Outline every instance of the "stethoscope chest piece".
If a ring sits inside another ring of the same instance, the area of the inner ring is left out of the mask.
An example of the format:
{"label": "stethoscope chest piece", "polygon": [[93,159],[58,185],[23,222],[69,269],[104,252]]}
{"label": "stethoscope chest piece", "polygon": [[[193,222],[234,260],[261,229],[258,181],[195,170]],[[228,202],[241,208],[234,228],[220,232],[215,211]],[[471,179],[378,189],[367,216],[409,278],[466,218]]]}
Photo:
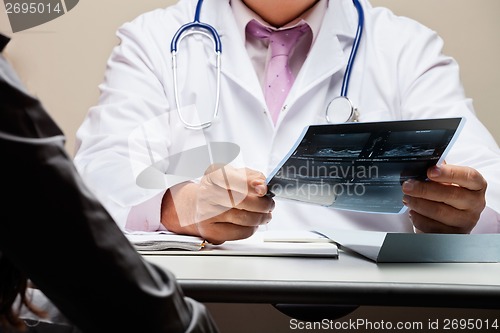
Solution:
{"label": "stethoscope chest piece", "polygon": [[339,96],[335,98],[327,105],[325,117],[327,122],[330,123],[336,124],[348,122],[357,122],[359,114],[357,109],[353,107],[352,103],[347,97],[343,96]]}

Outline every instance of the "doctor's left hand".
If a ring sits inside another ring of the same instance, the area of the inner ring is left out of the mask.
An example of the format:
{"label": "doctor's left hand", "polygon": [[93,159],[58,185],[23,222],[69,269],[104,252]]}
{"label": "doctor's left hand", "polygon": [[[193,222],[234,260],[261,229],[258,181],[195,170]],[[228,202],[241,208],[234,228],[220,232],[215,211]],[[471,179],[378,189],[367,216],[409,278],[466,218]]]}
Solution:
{"label": "doctor's left hand", "polygon": [[403,202],[409,209],[409,216],[417,232],[434,233],[470,233],[477,223],[486,204],[485,194],[487,186],[487,182],[477,170],[467,167],[444,164],[429,168],[427,175],[430,181],[422,181],[410,180],[403,183]]}
{"label": "doctor's left hand", "polygon": [[220,244],[229,240],[243,239],[252,235],[260,225],[267,224],[271,219],[275,203],[271,197],[266,196],[267,188],[265,176],[261,173],[247,168],[235,168],[228,165],[224,166],[211,165],[207,170],[199,183],[191,182],[179,184],[169,189],[164,196],[162,204],[161,222],[169,230],[176,233],[199,236],[214,244]]}

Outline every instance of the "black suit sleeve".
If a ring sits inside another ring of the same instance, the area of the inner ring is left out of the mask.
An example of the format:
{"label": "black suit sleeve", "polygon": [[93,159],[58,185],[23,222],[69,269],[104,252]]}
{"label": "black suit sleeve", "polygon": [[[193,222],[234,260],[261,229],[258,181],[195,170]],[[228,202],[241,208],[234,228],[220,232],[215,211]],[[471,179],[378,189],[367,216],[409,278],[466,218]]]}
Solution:
{"label": "black suit sleeve", "polygon": [[64,148],[64,135],[37,99],[29,95],[4,57],[0,54],[0,143],[1,161],[0,166],[1,188],[4,193],[0,213],[0,252],[20,270],[25,272],[30,279],[59,309],[69,320],[84,332],[218,332],[211,318],[202,304],[185,297],[172,274],[146,262],[135,250],[103,207],[83,184]]}

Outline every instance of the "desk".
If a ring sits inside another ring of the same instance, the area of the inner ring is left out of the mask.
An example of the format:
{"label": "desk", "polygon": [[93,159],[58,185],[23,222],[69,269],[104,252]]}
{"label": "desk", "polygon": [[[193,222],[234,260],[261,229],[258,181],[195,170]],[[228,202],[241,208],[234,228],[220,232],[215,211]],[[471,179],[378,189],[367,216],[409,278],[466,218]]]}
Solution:
{"label": "desk", "polygon": [[500,263],[393,264],[376,264],[357,255],[341,251],[338,259],[319,258],[207,256],[190,254],[160,255],[145,255],[146,260],[171,271],[175,274],[186,295],[202,302],[226,303],[315,304],[434,307],[493,309],[500,309]]}

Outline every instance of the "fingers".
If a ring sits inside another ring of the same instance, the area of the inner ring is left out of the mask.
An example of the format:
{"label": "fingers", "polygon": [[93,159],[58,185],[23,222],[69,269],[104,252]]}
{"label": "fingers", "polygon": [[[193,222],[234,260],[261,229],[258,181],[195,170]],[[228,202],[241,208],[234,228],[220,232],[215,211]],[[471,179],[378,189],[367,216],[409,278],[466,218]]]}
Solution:
{"label": "fingers", "polygon": [[[197,196],[198,200],[212,205],[216,205],[227,208],[236,208],[259,212],[267,212],[274,209],[274,201],[270,200],[267,196],[254,195],[241,193],[223,188],[218,186],[208,185],[202,183],[200,186],[199,191]],[[267,186],[263,184],[264,188],[260,191],[267,192]]]}
{"label": "fingers", "polygon": [[273,211],[275,207],[275,201],[270,197],[265,197],[247,196],[244,200],[234,207],[235,208],[252,212],[263,213],[268,213]]}
{"label": "fingers", "polygon": [[199,226],[199,231],[203,238],[210,243],[215,245],[219,245],[227,241],[245,239],[251,236],[256,232],[258,227],[245,227],[229,224],[231,223],[217,223],[212,225],[208,228],[204,228],[201,226]]}
{"label": "fingers", "polygon": [[[431,201],[443,203],[463,211],[474,211],[477,215],[483,210],[486,204],[485,199],[485,193],[487,185],[486,181],[478,171],[472,168],[449,165],[443,165],[438,167],[436,166],[429,169],[428,176],[431,181],[423,181],[409,180],[403,183],[403,193],[413,198],[419,198]],[[412,200],[416,203],[420,202],[417,200]],[[433,212],[425,212],[430,214]]]}
{"label": "fingers", "polygon": [[425,232],[469,233],[473,229],[480,217],[481,213],[486,205],[485,194],[487,185],[486,181],[477,170],[471,168],[444,164],[446,165],[432,167],[428,171],[429,181],[422,181],[410,180],[403,183],[403,202],[410,210],[410,217],[416,229]]}
{"label": "fingers", "polygon": [[409,216],[414,226],[419,230],[423,232],[433,232],[466,233],[470,232],[475,225],[479,217],[474,210],[460,210],[444,203],[419,198],[411,197],[406,194],[403,198],[404,204],[410,208]]}
{"label": "fingers", "polygon": [[219,214],[228,209],[235,208],[257,212],[268,212],[274,208],[272,200],[256,200],[257,198],[264,197],[267,192],[267,186],[265,182],[265,176],[261,173],[247,168],[239,169],[229,166],[220,167],[216,165],[212,165],[207,171],[200,183],[200,191],[198,195],[198,201],[208,209],[205,213],[212,210],[215,210],[214,216]]}
{"label": "fingers", "polygon": [[473,191],[478,191],[485,190],[487,186],[487,182],[479,172],[473,168],[461,166],[451,165],[443,164],[445,165],[431,167],[428,171],[428,178],[436,182],[444,183],[455,184],[461,187],[466,188]]}
{"label": "fingers", "polygon": [[429,181],[426,182],[413,180],[408,180],[403,183],[403,193],[414,198],[420,198],[432,201],[441,202],[461,210],[465,210],[470,209],[474,206],[482,204],[481,200],[477,201],[481,196],[482,192],[469,190],[466,188],[454,185]]}
{"label": "fingers", "polygon": [[215,165],[208,169],[203,178],[207,185],[215,185],[230,191],[247,195],[264,196],[267,192],[267,187],[265,183],[266,178],[262,173],[246,168],[237,169],[228,165],[222,167]]}
{"label": "fingers", "polygon": [[466,226],[464,227],[454,226],[439,222],[437,220],[427,217],[416,212],[410,209],[409,214],[410,219],[417,230],[417,232],[432,233],[451,233],[455,234],[462,233],[469,233],[470,231]]}
{"label": "fingers", "polygon": [[244,239],[251,236],[257,229],[261,225],[267,224],[272,219],[272,215],[270,212],[266,213],[257,213],[235,209],[231,209],[216,217],[199,223],[198,228],[201,236],[213,244],[220,244],[225,241],[232,240]]}
{"label": "fingers", "polygon": [[196,197],[196,212],[194,221],[197,225],[199,233],[205,238],[215,244],[219,244],[227,240],[243,239],[253,234],[259,225],[266,224],[270,221],[275,204],[273,199],[265,195],[267,191],[267,186],[265,182],[265,177],[262,173],[249,169],[239,169],[229,166],[220,167],[215,165],[208,169],[200,184],[199,190]]}
{"label": "fingers", "polygon": [[212,186],[210,191],[202,190],[199,183],[187,183],[174,186],[168,190],[162,202],[162,223],[171,231],[182,234],[196,235],[204,238],[214,244],[220,244],[227,240],[233,240],[246,238],[252,235],[260,225],[269,223],[272,217],[271,213],[275,204],[273,199],[266,196],[262,197],[250,196],[245,199],[243,204],[237,207],[227,207],[218,205],[216,197],[222,197],[222,193],[227,194],[226,190],[216,186]]}
{"label": "fingers", "polygon": [[234,212],[239,211],[241,216],[250,218],[249,213],[267,214],[272,212],[275,207],[275,201],[269,197],[263,197],[249,196],[232,207],[230,203],[230,197],[227,196],[227,192],[221,188],[216,191],[208,192],[207,190],[197,196],[197,205],[195,222],[198,222],[215,217],[230,211]]}
{"label": "fingers", "polygon": [[247,169],[237,169],[228,165],[221,167],[213,164],[207,171],[201,182],[201,189],[205,191],[199,195],[200,200],[206,200],[214,205],[229,208],[236,207],[242,209],[247,209],[251,211],[268,211],[269,208],[252,205],[255,201],[247,200],[253,197],[263,197],[267,192],[267,186],[265,182],[265,177],[262,173]]}

